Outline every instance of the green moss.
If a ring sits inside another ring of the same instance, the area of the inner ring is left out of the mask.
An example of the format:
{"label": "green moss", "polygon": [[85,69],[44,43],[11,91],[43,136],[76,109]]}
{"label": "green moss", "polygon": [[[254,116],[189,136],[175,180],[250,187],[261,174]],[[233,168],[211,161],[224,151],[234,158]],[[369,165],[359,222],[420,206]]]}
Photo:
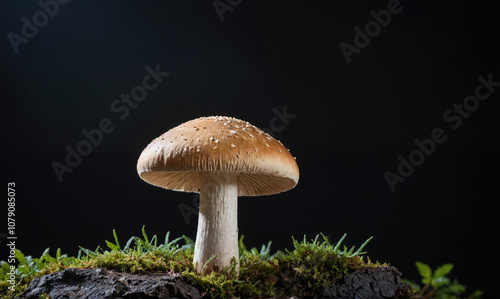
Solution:
{"label": "green moss", "polygon": [[34,278],[70,267],[94,268],[99,267],[132,273],[163,273],[170,272],[179,273],[189,280],[208,298],[250,297],[274,297],[293,296],[306,297],[314,295],[323,288],[336,282],[347,273],[363,267],[379,266],[363,259],[361,250],[371,238],[366,241],[357,251],[353,246],[350,250],[341,244],[345,236],[335,244],[330,244],[325,235],[318,235],[314,240],[307,240],[305,236],[301,242],[293,239],[293,250],[278,251],[271,255],[271,241],[259,250],[255,248],[248,250],[243,243],[243,236],[240,240],[240,271],[238,276],[231,266],[222,273],[212,273],[205,276],[197,275],[192,264],[194,241],[184,236],[170,241],[168,233],[163,244],[158,244],[157,235],[149,239],[143,228],[142,237],[131,237],[122,249],[115,231],[113,231],[114,243],[106,241],[109,250],[97,249],[93,251],[81,247],[78,257],[69,257],[57,251],[55,257],[50,256],[48,248],[39,259],[25,256],[18,250],[17,258],[19,263],[16,269],[16,283],[14,291],[7,289],[10,285],[7,281],[9,276],[7,270],[9,266],[6,262],[0,262],[0,296],[8,298],[22,293]]}

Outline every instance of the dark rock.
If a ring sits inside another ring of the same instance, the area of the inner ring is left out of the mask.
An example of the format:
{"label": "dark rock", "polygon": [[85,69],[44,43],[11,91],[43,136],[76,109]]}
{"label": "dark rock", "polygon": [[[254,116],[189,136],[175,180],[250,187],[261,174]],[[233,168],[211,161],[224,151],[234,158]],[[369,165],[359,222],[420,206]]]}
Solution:
{"label": "dark rock", "polygon": [[120,298],[125,299],[178,298],[200,298],[200,292],[188,283],[178,274],[131,274],[97,268],[95,269],[83,269],[69,268],[62,271],[49,274],[33,280],[21,298],[39,298],[40,295],[47,294],[53,299],[68,299],[72,298],[99,299],[116,299]]}
{"label": "dark rock", "polygon": [[401,283],[401,273],[395,267],[387,266],[388,267],[363,268],[351,273],[346,274],[338,284],[325,288],[322,293],[318,298],[351,299],[381,299],[392,298],[396,299],[411,298],[411,292],[409,288],[406,284]]}
{"label": "dark rock", "polygon": [[[188,280],[179,274],[166,273],[156,274],[133,274],[101,269],[85,269],[69,268],[62,271],[53,273],[34,279],[30,284],[21,298],[37,298],[41,295],[48,294],[51,299],[71,299],[75,298],[90,299],[131,299],[201,298],[200,291],[192,285],[193,281]],[[354,299],[406,299],[413,298],[411,289],[405,284],[401,283],[401,274],[395,267],[387,267],[365,268],[347,274],[335,285],[326,288],[313,298]]]}

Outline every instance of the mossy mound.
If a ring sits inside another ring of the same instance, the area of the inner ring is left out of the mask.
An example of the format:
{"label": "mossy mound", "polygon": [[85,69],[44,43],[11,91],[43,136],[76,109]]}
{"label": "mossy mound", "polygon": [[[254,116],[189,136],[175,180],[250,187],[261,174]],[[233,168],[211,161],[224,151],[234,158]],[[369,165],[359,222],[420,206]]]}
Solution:
{"label": "mossy mound", "polygon": [[220,273],[213,272],[205,276],[196,275],[192,262],[194,242],[185,236],[170,241],[168,233],[164,243],[159,245],[157,236],[149,239],[143,228],[143,237],[131,237],[122,248],[114,231],[115,243],[105,241],[110,250],[98,249],[94,251],[81,248],[78,257],[69,257],[61,254],[58,249],[55,257],[50,256],[48,250],[38,259],[25,256],[19,251],[15,254],[19,264],[16,269],[16,284],[13,288],[6,280],[6,269],[10,266],[5,262],[1,262],[0,275],[2,279],[0,286],[0,294],[4,299],[22,295],[31,281],[44,275],[70,268],[99,269],[115,270],[123,273],[142,274],[167,273],[181,277],[198,290],[203,298],[278,298],[296,296],[303,298],[312,297],[322,293],[338,283],[349,273],[354,273],[358,270],[386,266],[363,259],[361,250],[371,238],[356,250],[342,245],[345,235],[335,244],[331,244],[324,235],[318,235],[315,239],[298,241],[293,239],[294,250],[277,251],[271,255],[270,242],[259,250],[255,248],[248,250],[243,243],[243,236],[240,240],[240,272],[236,274],[233,266]]}

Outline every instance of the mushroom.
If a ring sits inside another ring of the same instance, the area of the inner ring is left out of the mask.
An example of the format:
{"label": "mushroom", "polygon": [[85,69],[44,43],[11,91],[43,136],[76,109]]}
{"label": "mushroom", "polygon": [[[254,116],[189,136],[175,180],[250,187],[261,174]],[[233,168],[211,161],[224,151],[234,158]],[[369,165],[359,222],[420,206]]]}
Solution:
{"label": "mushroom", "polygon": [[281,142],[249,123],[232,117],[213,116],[198,118],[184,123],[168,131],[154,140],[144,149],[137,162],[137,172],[144,181],[156,186],[177,191],[200,193],[199,216],[193,263],[198,273],[205,274],[215,271],[220,272],[236,263],[235,272],[239,271],[238,229],[237,224],[237,196],[246,196],[270,195],[286,191],[295,187],[299,179],[299,170],[294,158]]}

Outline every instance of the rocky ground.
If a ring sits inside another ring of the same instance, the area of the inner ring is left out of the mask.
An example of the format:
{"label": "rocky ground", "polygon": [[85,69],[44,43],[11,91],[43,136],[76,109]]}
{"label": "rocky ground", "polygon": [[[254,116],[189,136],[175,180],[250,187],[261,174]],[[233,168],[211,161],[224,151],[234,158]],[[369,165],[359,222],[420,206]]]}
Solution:
{"label": "rocky ground", "polygon": [[[85,269],[69,268],[62,271],[49,274],[33,280],[21,298],[38,298],[44,294],[48,294],[51,299],[65,299],[74,298],[97,299],[112,298],[117,299],[186,298],[201,298],[202,292],[192,285],[192,281],[184,278],[178,274],[169,273],[161,274],[131,274],[97,268],[93,269]],[[347,274],[338,284],[325,288],[313,298],[330,298],[383,299],[387,298],[402,299],[411,298],[409,286],[401,283],[401,274],[395,267],[379,267],[375,268],[364,268],[352,273]]]}

